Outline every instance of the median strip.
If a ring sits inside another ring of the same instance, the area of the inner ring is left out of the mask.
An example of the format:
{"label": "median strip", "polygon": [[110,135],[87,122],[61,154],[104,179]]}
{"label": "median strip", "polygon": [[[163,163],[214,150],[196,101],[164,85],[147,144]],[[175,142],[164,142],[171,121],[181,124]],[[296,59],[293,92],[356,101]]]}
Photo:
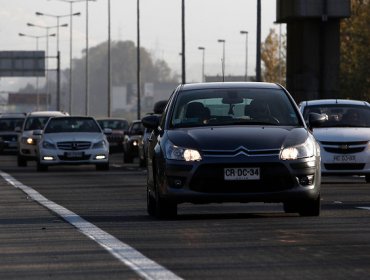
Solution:
{"label": "median strip", "polygon": [[32,199],[53,212],[78,229],[82,233],[97,243],[105,249],[112,255],[131,269],[140,276],[146,279],[156,280],[157,279],[182,279],[170,271],[145,256],[135,249],[119,240],[115,237],[97,227],[64,207],[49,200],[34,189],[23,184],[8,174],[0,171],[0,175],[9,183],[15,187],[20,189]]}

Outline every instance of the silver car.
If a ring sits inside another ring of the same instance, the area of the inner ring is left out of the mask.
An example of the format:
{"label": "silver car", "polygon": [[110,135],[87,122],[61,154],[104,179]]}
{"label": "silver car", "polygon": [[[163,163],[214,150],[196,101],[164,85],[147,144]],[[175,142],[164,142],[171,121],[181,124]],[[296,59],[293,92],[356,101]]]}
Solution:
{"label": "silver car", "polygon": [[57,111],[33,111],[35,112],[28,113],[25,119],[21,128],[18,127],[16,131],[19,133],[18,142],[19,148],[17,158],[17,163],[19,167],[23,167],[27,166],[28,161],[36,160],[37,144],[37,137],[33,137],[33,130],[42,130],[50,117],[59,116],[65,116],[69,114],[63,112]]}
{"label": "silver car", "polygon": [[97,170],[109,170],[109,143],[104,133],[108,134],[112,132],[109,128],[103,131],[94,118],[90,117],[85,117],[68,116],[64,117],[59,117],[51,118],[47,123],[43,132],[39,130],[34,131],[34,136],[41,137],[38,143],[37,171],[46,171],[48,166],[64,164],[70,165],[77,164],[95,164]]}
{"label": "silver car", "polygon": [[370,105],[367,101],[354,100],[332,99],[323,99],[319,100],[301,101],[300,109],[306,121],[312,113],[320,114],[325,117],[326,121],[319,126],[313,128],[313,134],[320,145],[321,149],[321,169],[323,175],[361,175],[365,176],[366,182],[370,182]]}

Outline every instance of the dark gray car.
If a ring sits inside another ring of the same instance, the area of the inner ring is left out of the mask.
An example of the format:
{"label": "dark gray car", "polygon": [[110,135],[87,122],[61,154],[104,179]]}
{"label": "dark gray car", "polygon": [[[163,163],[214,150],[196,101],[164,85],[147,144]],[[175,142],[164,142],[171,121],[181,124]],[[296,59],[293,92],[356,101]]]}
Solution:
{"label": "dark gray car", "polygon": [[[202,83],[181,85],[174,91],[162,116],[153,115],[144,117],[142,121],[145,126],[154,130],[149,141],[147,175],[147,209],[149,214],[159,217],[174,217],[177,213],[177,205],[184,202],[199,203],[243,202],[283,202],[285,212],[296,212],[303,216],[318,216],[320,212],[320,186],[321,182],[320,165],[320,149],[305,123],[294,101],[287,91],[281,85],[266,83]],[[310,121],[316,124],[321,120],[313,115]]]}

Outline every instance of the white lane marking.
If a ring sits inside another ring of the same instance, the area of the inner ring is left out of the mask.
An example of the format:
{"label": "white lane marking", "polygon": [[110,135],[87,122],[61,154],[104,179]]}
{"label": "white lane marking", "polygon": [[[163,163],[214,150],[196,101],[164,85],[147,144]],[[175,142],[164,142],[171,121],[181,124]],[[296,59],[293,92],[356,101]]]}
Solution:
{"label": "white lane marking", "polygon": [[359,209],[370,210],[370,207],[355,207]]}
{"label": "white lane marking", "polygon": [[88,237],[99,244],[120,261],[126,265],[139,275],[145,279],[155,280],[158,279],[182,279],[170,271],[145,256],[135,249],[117,239],[113,236],[90,223],[71,211],[49,200],[33,189],[23,184],[8,174],[0,171],[0,175],[9,183],[15,187],[20,189],[31,198],[58,215],[75,227],[81,232]]}

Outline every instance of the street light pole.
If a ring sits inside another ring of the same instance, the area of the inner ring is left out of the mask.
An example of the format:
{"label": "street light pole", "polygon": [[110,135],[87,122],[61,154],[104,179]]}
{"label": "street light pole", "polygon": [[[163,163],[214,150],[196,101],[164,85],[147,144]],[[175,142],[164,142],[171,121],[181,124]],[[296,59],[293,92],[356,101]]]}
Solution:
{"label": "street light pole", "polygon": [[[49,17],[56,18],[57,22],[57,56],[60,63],[60,58],[59,39],[59,27],[66,27],[69,25],[65,24],[61,25],[59,24],[60,18],[76,16],[78,16],[81,14],[79,13],[70,14],[62,15],[58,15],[36,12],[36,15],[39,16],[44,16]],[[60,110],[60,71],[57,71],[57,110]]]}
{"label": "street light pole", "polygon": [[107,91],[108,89],[108,117],[111,117],[112,113],[111,115],[111,2],[112,1],[108,0],[108,73],[107,78],[108,86]]}
{"label": "street light pole", "polygon": [[205,47],[199,46],[198,49],[202,51],[202,82],[205,82]]}
{"label": "street light pole", "polygon": [[[49,68],[48,70],[49,46],[49,39],[48,41],[49,34],[49,30],[53,28],[57,28],[59,27],[58,25],[54,26],[48,26],[38,25],[30,23],[27,23],[27,26],[31,27],[35,27],[42,28],[46,30],[46,35],[45,37],[47,38],[46,43],[46,63],[45,61],[46,69],[46,86],[47,102],[46,107],[48,111],[49,109],[49,91],[48,72]],[[66,27],[69,25],[67,24],[63,24],[59,26],[62,27]],[[58,93],[59,89],[57,89],[57,95],[59,95]],[[58,52],[57,55],[58,57]],[[57,77],[58,79],[58,76]]]}
{"label": "street light pole", "polygon": [[140,0],[137,0],[137,119],[140,119],[141,117],[141,65],[140,46]]}
{"label": "street light pole", "polygon": [[223,44],[223,48],[222,63],[222,80],[224,83],[225,79],[225,46],[226,40],[222,39],[218,39],[218,42]]}
{"label": "street light pole", "polygon": [[185,84],[186,82],[186,60],[185,41],[185,0],[182,0],[182,84]]}
{"label": "street light pole", "polygon": [[245,34],[246,36],[246,52],[245,67],[245,81],[248,81],[248,31],[242,31],[244,30],[240,31],[240,34]]}
{"label": "street light pole", "polygon": [[257,36],[256,41],[257,39],[256,54],[256,81],[258,82],[262,81],[261,74],[261,0],[257,0]]}
{"label": "street light pole", "polygon": [[[40,50],[39,49],[39,39],[42,38],[46,38],[46,36],[37,36],[21,33],[17,34],[22,37],[27,37],[32,38],[36,40],[36,51]],[[38,112],[40,110],[40,106],[39,89],[39,78],[37,75],[36,80],[36,94],[37,104],[36,108]],[[53,37],[57,35],[53,33],[54,34],[50,34],[49,37]]]}

